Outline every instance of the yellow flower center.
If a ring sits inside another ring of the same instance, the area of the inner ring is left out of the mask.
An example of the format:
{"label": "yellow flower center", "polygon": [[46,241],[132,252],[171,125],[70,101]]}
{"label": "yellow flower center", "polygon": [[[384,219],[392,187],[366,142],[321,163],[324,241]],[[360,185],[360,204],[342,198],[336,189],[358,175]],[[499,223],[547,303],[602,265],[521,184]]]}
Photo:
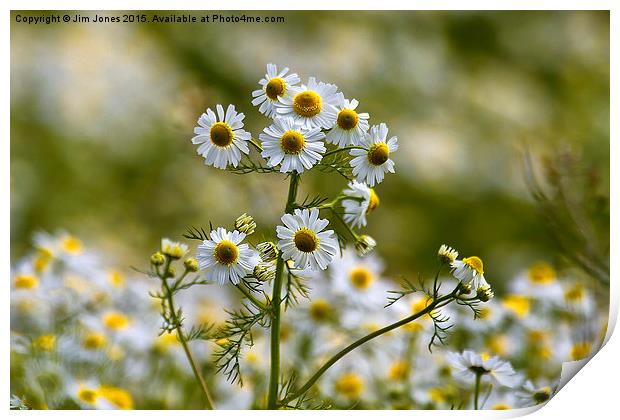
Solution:
{"label": "yellow flower center", "polygon": [[232,129],[227,123],[221,122],[215,122],[211,127],[210,132],[210,136],[212,143],[219,147],[227,147],[232,143],[234,138],[234,134]]}
{"label": "yellow flower center", "polygon": [[576,284],[565,292],[565,300],[569,302],[577,302],[583,300],[583,299],[585,295],[585,289],[583,285],[578,283],[579,284]]}
{"label": "yellow flower center", "polygon": [[106,343],[106,339],[104,335],[99,333],[90,333],[86,335],[83,341],[83,346],[87,349],[93,350],[102,348]]}
{"label": "yellow flower center", "polygon": [[293,240],[295,245],[299,251],[308,253],[314,251],[318,248],[319,242],[318,238],[313,231],[307,228],[303,227],[295,232]]}
{"label": "yellow flower center", "polygon": [[276,77],[269,80],[265,88],[265,92],[268,97],[273,101],[277,100],[279,96],[283,96],[286,91],[286,83],[282,78]]}
{"label": "yellow flower center", "polygon": [[410,366],[408,362],[400,360],[395,362],[390,366],[388,375],[389,379],[396,381],[402,381],[406,379],[409,372]]}
{"label": "yellow flower center", "polygon": [[304,148],[305,144],[305,140],[302,134],[296,131],[292,130],[287,130],[282,136],[280,140],[280,144],[281,148],[286,154],[291,155],[298,155]]}
{"label": "yellow flower center", "polygon": [[502,403],[492,406],[491,410],[508,410],[512,409],[512,406],[505,404],[500,404]]}
{"label": "yellow flower center", "polygon": [[350,279],[352,284],[357,288],[361,290],[367,290],[373,282],[373,276],[371,272],[367,268],[363,267],[356,267],[351,270],[350,275]]}
{"label": "yellow flower center", "polygon": [[129,410],[134,408],[133,399],[130,393],[123,389],[115,387],[109,386],[101,386],[99,389],[99,394],[113,405],[120,409]]}
{"label": "yellow flower center", "polygon": [[77,392],[77,396],[78,400],[91,405],[95,404],[97,397],[97,391],[93,389],[82,387],[80,387]]}
{"label": "yellow flower center", "polygon": [[380,204],[380,200],[378,196],[373,188],[370,188],[370,195],[368,207],[366,213],[368,214],[375,210],[379,205]]}
{"label": "yellow flower center", "polygon": [[324,299],[316,299],[311,303],[309,313],[310,311],[310,317],[315,321],[321,322],[326,320],[329,318],[331,311],[331,305]]}
{"label": "yellow flower center", "polygon": [[387,144],[382,142],[380,142],[372,145],[368,151],[367,156],[368,160],[370,164],[375,166],[379,166],[385,163],[389,158],[389,150]]}
{"label": "yellow flower center", "polygon": [[114,271],[109,272],[108,277],[109,282],[115,287],[119,288],[123,286],[124,284],[124,277],[122,273],[118,271],[114,270]]}
{"label": "yellow flower center", "polygon": [[531,266],[528,272],[528,276],[529,280],[533,283],[542,285],[551,283],[555,281],[557,277],[555,270],[552,266],[544,262],[540,262],[535,264]]}
{"label": "yellow flower center", "polygon": [[15,279],[15,287],[18,289],[34,289],[38,287],[39,281],[37,277],[30,275],[25,275],[17,275]]}
{"label": "yellow flower center", "polygon": [[528,297],[519,295],[511,295],[504,298],[503,303],[504,307],[510,310],[514,313],[521,318],[527,316],[530,310],[530,300]]}
{"label": "yellow flower center", "polygon": [[489,353],[487,352],[483,352],[481,355],[482,362],[483,361],[487,361],[490,357]]}
{"label": "yellow flower center", "polygon": [[56,345],[56,335],[44,335],[36,338],[34,342],[35,347],[41,350],[45,351],[50,352],[54,350]]}
{"label": "yellow flower center", "polygon": [[508,346],[508,341],[505,335],[495,335],[490,337],[488,341],[488,346],[489,350],[493,353],[501,356],[505,356],[507,352]]}
{"label": "yellow flower center", "polygon": [[232,242],[227,240],[223,240],[217,244],[214,250],[214,255],[217,262],[224,265],[230,265],[234,264],[237,260],[239,255],[238,247]]}
{"label": "yellow flower center", "polygon": [[110,312],[104,316],[103,322],[106,327],[113,330],[123,330],[127,328],[129,324],[129,320],[127,316],[119,312]]}
{"label": "yellow flower center", "polygon": [[293,108],[296,113],[301,116],[306,117],[313,117],[320,113],[322,108],[322,101],[319,95],[312,91],[307,90],[299,93],[294,96],[293,101]]}
{"label": "yellow flower center", "polygon": [[347,131],[352,129],[356,127],[359,121],[359,117],[357,113],[353,110],[349,109],[342,109],[338,114],[337,119],[337,123],[340,128]]}
{"label": "yellow flower center", "polygon": [[70,235],[62,239],[61,246],[64,251],[70,254],[76,255],[81,253],[83,248],[82,242],[77,238]]}
{"label": "yellow flower center", "polygon": [[590,342],[579,342],[574,345],[571,349],[571,357],[573,361],[584,359],[590,355],[592,346]]}
{"label": "yellow flower center", "polygon": [[155,349],[163,353],[169,348],[173,346],[177,346],[181,343],[178,340],[177,334],[173,332],[165,332],[156,339],[155,345]]}
{"label": "yellow flower center", "polygon": [[470,256],[472,257],[463,258],[463,263],[464,263],[469,267],[475,271],[480,274],[484,274],[483,266],[483,262],[480,258],[475,256]]}
{"label": "yellow flower center", "polygon": [[54,256],[50,250],[45,248],[38,249],[38,251],[33,263],[36,271],[41,273],[48,266]]}
{"label": "yellow flower center", "polygon": [[362,393],[364,389],[364,382],[362,378],[358,375],[353,373],[347,373],[342,376],[336,381],[335,386],[336,391],[340,394],[347,398],[351,399],[358,398]]}

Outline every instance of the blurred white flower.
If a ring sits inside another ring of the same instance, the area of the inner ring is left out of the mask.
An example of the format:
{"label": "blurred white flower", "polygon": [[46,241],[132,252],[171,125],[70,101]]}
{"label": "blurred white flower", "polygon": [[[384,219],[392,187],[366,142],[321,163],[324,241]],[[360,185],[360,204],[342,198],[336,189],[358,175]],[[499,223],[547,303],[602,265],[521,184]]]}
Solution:
{"label": "blurred white flower", "polygon": [[478,374],[484,379],[490,379],[500,385],[508,387],[515,387],[521,382],[522,377],[515,372],[512,366],[509,362],[503,360],[496,356],[491,356],[487,353],[478,354],[471,350],[466,350],[461,353],[449,352],[446,358],[452,369],[455,376],[472,384]]}

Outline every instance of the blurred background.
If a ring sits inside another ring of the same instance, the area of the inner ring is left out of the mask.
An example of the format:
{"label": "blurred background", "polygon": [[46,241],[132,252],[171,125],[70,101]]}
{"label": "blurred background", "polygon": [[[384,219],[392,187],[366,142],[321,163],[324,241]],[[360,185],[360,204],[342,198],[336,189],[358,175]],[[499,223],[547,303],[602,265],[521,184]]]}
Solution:
{"label": "blurred background", "polygon": [[[34,231],[64,228],[123,266],[142,265],[164,236],[180,239],[187,226],[231,225],[236,215],[246,212],[254,216],[264,237],[269,238],[283,211],[286,192],[283,175],[236,175],[205,166],[190,141],[198,116],[209,106],[232,103],[246,115],[246,127],[255,137],[270,122],[249,103],[268,62],[289,67],[306,81],[309,75],[337,85],[347,98],[359,99],[361,112],[370,112],[372,123],[386,122],[401,145],[394,157],[397,172],[376,188],[382,204],[370,217],[367,232],[376,238],[389,275],[413,277],[432,271],[438,246],[446,242],[465,254],[484,257],[486,278],[499,289],[519,269],[541,259],[561,264],[559,243],[539,202],[533,198],[525,176],[524,153],[531,153],[534,171],[543,179],[561,179],[573,205],[595,221],[604,261],[609,239],[609,14],[605,12],[251,12],[260,16],[284,16],[285,23],[259,24],[71,24],[29,25],[11,22],[11,261],[16,261],[29,249]],[[299,195],[335,195],[346,186],[337,176],[315,173],[304,177]]]}

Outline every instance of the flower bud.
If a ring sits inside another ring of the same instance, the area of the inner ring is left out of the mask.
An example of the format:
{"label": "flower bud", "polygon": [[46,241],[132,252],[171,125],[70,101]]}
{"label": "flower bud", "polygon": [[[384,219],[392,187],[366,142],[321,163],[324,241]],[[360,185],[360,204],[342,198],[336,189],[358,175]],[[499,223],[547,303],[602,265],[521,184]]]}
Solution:
{"label": "flower bud", "polygon": [[451,247],[444,244],[439,248],[438,253],[438,257],[441,262],[445,264],[450,264],[454,262],[458,256],[459,255],[458,251],[457,251]]}
{"label": "flower bud", "polygon": [[259,281],[263,282],[267,282],[272,281],[275,277],[275,265],[271,263],[261,263],[256,265],[253,271],[253,276]]}
{"label": "flower bud", "polygon": [[245,213],[244,213],[236,219],[235,224],[235,229],[247,235],[251,235],[255,231],[256,225],[253,218]]}
{"label": "flower bud", "polygon": [[472,292],[472,288],[471,283],[466,283],[460,282],[459,285],[458,295],[467,295],[471,293]]}
{"label": "flower bud", "polygon": [[151,264],[155,266],[160,266],[164,264],[165,263],[165,259],[164,255],[160,252],[156,252],[151,255],[150,260]]}
{"label": "flower bud", "polygon": [[181,243],[172,241],[164,237],[161,242],[161,252],[166,255],[173,259],[180,259],[188,252],[189,248],[186,244]]}
{"label": "flower bud", "polygon": [[194,258],[189,258],[184,261],[184,265],[187,271],[192,272],[197,272],[199,268],[199,266],[198,261]]}
{"label": "flower bud", "polygon": [[273,261],[277,258],[278,252],[276,245],[272,242],[263,242],[258,244],[256,248],[259,252],[262,261],[267,262]]}
{"label": "flower bud", "polygon": [[355,245],[358,255],[363,256],[368,253],[372,251],[376,245],[376,241],[372,237],[368,235],[360,235],[356,240]]}
{"label": "flower bud", "polygon": [[171,266],[169,266],[167,272],[163,275],[167,278],[172,278],[176,277],[176,271],[175,267]]}
{"label": "flower bud", "polygon": [[476,296],[480,301],[485,302],[489,301],[490,300],[494,297],[494,294],[490,286],[480,286],[477,290],[477,296]]}

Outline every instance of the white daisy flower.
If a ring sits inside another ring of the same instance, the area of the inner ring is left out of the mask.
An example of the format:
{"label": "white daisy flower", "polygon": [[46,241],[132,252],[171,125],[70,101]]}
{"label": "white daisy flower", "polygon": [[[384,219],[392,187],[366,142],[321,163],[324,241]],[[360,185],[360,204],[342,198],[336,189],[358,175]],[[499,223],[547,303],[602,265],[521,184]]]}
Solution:
{"label": "white daisy flower", "polygon": [[447,245],[443,244],[439,248],[438,252],[438,256],[439,258],[442,262],[452,264],[458,257],[459,253],[453,248]]}
{"label": "white daisy flower", "polygon": [[387,140],[388,129],[386,124],[382,123],[377,126],[373,126],[367,134],[360,140],[359,144],[360,148],[356,148],[350,151],[350,155],[354,158],[350,161],[353,169],[353,175],[361,182],[365,181],[368,185],[372,187],[383,180],[386,172],[394,173],[394,162],[390,158],[390,154],[398,150],[397,137],[394,136]]}
{"label": "white daisy flower", "polygon": [[365,183],[361,183],[354,180],[348,184],[348,188],[343,191],[343,195],[351,198],[346,198],[342,200],[342,205],[344,209],[344,218],[345,222],[349,223],[353,226],[360,228],[367,225],[366,215],[370,213],[377,208],[380,202],[379,198],[374,189],[368,187]]}
{"label": "white daisy flower", "polygon": [[454,277],[465,285],[470,285],[475,292],[480,288],[486,289],[491,287],[484,278],[484,269],[482,260],[478,257],[473,256],[464,258],[461,260],[456,260],[451,263],[452,273]]}
{"label": "white daisy flower", "polygon": [[213,166],[220,169],[226,169],[227,165],[230,164],[236,167],[241,159],[241,153],[248,154],[249,150],[247,143],[251,140],[251,134],[243,129],[243,120],[245,115],[236,111],[234,105],[229,105],[225,114],[222,105],[216,105],[217,115],[209,108],[206,112],[202,114],[198,120],[198,127],[193,128],[196,135],[192,139],[192,143],[198,145],[197,153],[205,158],[205,164]]}
{"label": "white daisy flower", "polygon": [[302,85],[299,87],[291,87],[287,91],[284,96],[279,98],[279,103],[275,103],[276,111],[279,116],[289,116],[306,128],[318,127],[328,129],[332,128],[336,122],[337,114],[337,106],[341,99],[337,92],[337,86],[321,82],[317,82],[314,77],[310,77],[307,85]]}
{"label": "white daisy flower", "polygon": [[261,262],[258,252],[253,250],[246,244],[240,244],[246,238],[245,234],[237,231],[227,232],[225,228],[220,227],[210,232],[210,240],[205,240],[202,244],[198,246],[197,255],[200,269],[209,269],[206,275],[207,280],[217,281],[221,286],[228,281],[234,284],[238,284],[240,280],[248,274],[252,273],[255,266]]}
{"label": "white daisy flower", "polygon": [[542,404],[548,402],[554,394],[557,388],[557,384],[553,384],[550,386],[535,386],[529,379],[523,386],[521,390],[516,393],[516,397],[521,401],[524,406],[530,406]]}
{"label": "white daisy flower", "polygon": [[304,269],[309,267],[315,270],[325,270],[339,250],[338,243],[333,230],[324,231],[328,224],[328,220],[319,218],[319,209],[295,209],[294,214],[284,214],[281,219],[285,226],[277,226],[278,247],[282,252],[281,257],[285,260],[293,259],[296,268]]}
{"label": "white daisy flower", "polygon": [[263,149],[262,156],[268,160],[268,166],[274,167],[281,164],[280,171],[282,173],[295,171],[300,174],[305,170],[311,168],[322,159],[322,155],[326,149],[322,140],[325,136],[319,127],[311,128],[304,128],[300,123],[296,123],[292,118],[276,118],[271,126],[265,128],[259,136]]}
{"label": "white daisy flower", "polygon": [[252,105],[259,106],[259,112],[269,117],[277,116],[275,104],[278,103],[279,99],[285,95],[289,89],[300,82],[300,79],[296,73],[287,74],[290,68],[286,67],[278,73],[276,65],[271,63],[267,65],[267,72],[264,77],[259,82],[261,89],[252,91]]}
{"label": "white daisy flower", "polygon": [[340,103],[336,106],[338,112],[336,119],[336,123],[326,136],[326,140],[330,143],[334,144],[339,147],[344,147],[350,145],[358,145],[368,131],[369,127],[368,121],[369,117],[369,113],[359,113],[355,111],[359,104],[357,100],[353,99],[349,101],[341,94],[339,94]]}
{"label": "white daisy flower", "polygon": [[498,384],[508,387],[516,387],[522,380],[521,376],[516,373],[510,363],[501,359],[496,356],[491,356],[487,353],[478,354],[471,350],[466,350],[462,353],[449,352],[446,359],[451,365],[454,376],[472,383],[478,375],[485,379],[489,379]]}
{"label": "white daisy flower", "polygon": [[385,300],[385,294],[390,286],[383,281],[381,275],[383,268],[383,264],[377,257],[372,255],[361,258],[354,252],[350,249],[345,249],[341,258],[335,259],[330,266],[330,271],[333,287],[335,291],[344,296],[347,300],[355,305],[361,305],[369,307],[383,308],[383,304]]}

